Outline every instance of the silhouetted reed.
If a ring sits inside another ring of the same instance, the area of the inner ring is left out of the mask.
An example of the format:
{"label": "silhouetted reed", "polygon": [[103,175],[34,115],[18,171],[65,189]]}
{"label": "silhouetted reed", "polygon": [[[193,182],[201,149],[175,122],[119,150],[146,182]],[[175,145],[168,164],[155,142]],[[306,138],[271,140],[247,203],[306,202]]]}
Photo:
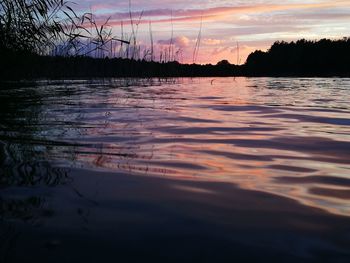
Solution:
{"label": "silhouetted reed", "polygon": [[105,52],[112,51],[107,49],[109,46],[113,46],[113,42],[121,42],[129,44],[129,41],[117,38],[113,36],[111,27],[108,26],[108,19],[101,25],[96,21],[95,16],[91,13],[85,13],[78,16],[69,4],[69,3],[63,0],[2,0],[0,3],[0,49],[18,52],[28,52],[43,55],[56,55],[67,56],[88,55],[95,52],[97,57],[102,57]]}
{"label": "silhouetted reed", "polygon": [[199,50],[201,41],[202,34],[202,30],[203,18],[201,17],[200,27],[198,35],[196,41],[193,53],[193,64],[195,64],[198,57]]}
{"label": "silhouetted reed", "polygon": [[[68,19],[73,27],[79,27],[75,23],[76,15],[72,8],[67,5],[67,2],[60,0],[34,0],[30,1],[22,0],[2,0],[0,3],[0,48],[17,51],[24,51],[33,52],[39,54],[47,54],[48,50],[52,48],[57,40],[62,38],[62,34],[68,36],[65,26],[69,22],[65,21]],[[69,37],[75,40],[76,36],[73,35]],[[66,14],[63,18],[59,14]]]}

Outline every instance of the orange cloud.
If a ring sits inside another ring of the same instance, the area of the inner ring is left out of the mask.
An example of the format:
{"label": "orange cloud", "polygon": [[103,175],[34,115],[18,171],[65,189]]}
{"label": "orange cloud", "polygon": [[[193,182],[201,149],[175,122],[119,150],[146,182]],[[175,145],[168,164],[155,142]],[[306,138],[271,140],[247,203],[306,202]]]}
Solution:
{"label": "orange cloud", "polygon": [[[212,1],[210,8],[178,8],[186,5],[185,1],[173,3],[169,0],[164,0],[161,6],[178,6],[174,9],[166,8],[161,9],[156,8],[143,11],[139,21],[141,11],[132,11],[133,24],[140,24],[137,38],[146,46],[150,45],[149,25],[151,21],[154,41],[159,48],[172,44],[181,50],[182,62],[191,62],[201,19],[204,22],[200,48],[197,63],[214,63],[225,58],[232,63],[244,62],[249,53],[257,49],[266,50],[275,40],[284,40],[289,41],[301,38],[316,39],[325,37],[330,38],[337,38],[348,35],[348,30],[350,19],[348,15],[350,4],[349,0],[313,1],[305,0],[303,4],[295,1],[285,1],[280,3],[268,0],[269,4],[260,4],[264,2],[259,0],[259,4],[247,4],[239,6],[216,6],[222,1]],[[96,20],[101,23],[111,16],[109,24],[120,34],[119,28],[122,22],[125,27],[123,31],[126,38],[130,37],[131,32],[129,12],[111,12],[107,14],[108,10],[128,10],[128,6],[122,6],[120,1],[106,1],[107,5],[94,6],[95,10],[101,9]],[[199,0],[195,4],[190,0],[186,6],[204,6],[209,3],[203,0],[203,5],[198,5]],[[237,49],[235,49],[238,41],[240,45],[239,58],[237,60]],[[156,6],[157,0],[148,0],[154,3],[146,6]],[[173,33],[173,41],[169,40]],[[143,6],[138,1],[137,6]]]}

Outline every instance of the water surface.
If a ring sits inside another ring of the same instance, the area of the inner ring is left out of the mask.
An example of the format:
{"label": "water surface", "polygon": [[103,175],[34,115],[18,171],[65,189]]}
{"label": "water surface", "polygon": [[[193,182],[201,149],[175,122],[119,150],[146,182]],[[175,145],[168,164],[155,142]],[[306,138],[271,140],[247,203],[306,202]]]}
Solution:
{"label": "water surface", "polygon": [[237,259],[259,261],[262,256],[272,261],[313,262],[322,258],[325,262],[348,262],[350,245],[350,79],[234,78],[204,79],[145,80],[125,79],[20,83],[3,84],[0,94],[1,106],[0,121],[0,219],[3,238],[0,242],[4,260],[21,261],[24,256],[14,252],[21,250],[32,255],[33,259],[53,262],[110,259],[116,250],[120,259],[130,261],[150,258],[161,261],[231,261]]}

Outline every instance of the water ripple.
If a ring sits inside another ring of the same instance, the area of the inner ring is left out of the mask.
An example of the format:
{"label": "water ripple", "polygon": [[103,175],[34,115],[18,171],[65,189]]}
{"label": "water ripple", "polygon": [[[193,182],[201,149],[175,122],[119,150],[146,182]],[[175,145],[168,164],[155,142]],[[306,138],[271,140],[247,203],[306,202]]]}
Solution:
{"label": "water ripple", "polygon": [[[1,172],[7,174],[6,181],[12,173],[15,178],[13,182],[20,182],[24,177],[46,169],[51,176],[32,176],[33,182],[42,180],[57,183],[55,178],[67,177],[54,170],[53,166],[84,168],[158,177],[186,178],[234,183],[245,189],[264,191],[276,195],[288,197],[306,205],[320,208],[329,212],[350,216],[349,198],[350,148],[350,79],[236,78],[218,78],[213,82],[209,79],[145,80],[124,79],[87,81],[39,82],[4,87],[0,92],[0,150]],[[10,186],[10,181],[1,184]]]}

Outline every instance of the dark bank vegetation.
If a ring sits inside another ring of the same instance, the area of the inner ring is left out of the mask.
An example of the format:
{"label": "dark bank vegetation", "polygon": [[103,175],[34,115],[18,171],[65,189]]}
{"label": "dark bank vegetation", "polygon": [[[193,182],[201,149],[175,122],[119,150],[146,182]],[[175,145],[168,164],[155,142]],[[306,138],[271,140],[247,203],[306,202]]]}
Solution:
{"label": "dark bank vegetation", "polygon": [[75,57],[49,56],[23,55],[16,53],[7,58],[7,62],[1,69],[0,77],[13,80],[20,79],[47,78],[52,78],[56,79],[65,78],[124,77],[173,77],[214,76],[232,76],[241,71],[241,67],[230,64],[226,65],[213,65],[181,64],[176,61],[163,63],[151,61],[119,58],[96,58],[79,56]]}
{"label": "dark bank vegetation", "polygon": [[[108,20],[101,24],[97,22],[93,14],[89,13],[78,14],[72,9],[73,4],[62,0],[0,0],[0,79],[66,78],[123,77],[183,77],[206,76],[350,76],[348,62],[350,58],[350,42],[349,38],[338,40],[326,40],[314,41],[300,40],[296,42],[275,42],[267,52],[257,51],[251,53],[244,65],[234,65],[225,60],[221,61],[216,65],[180,64],[175,57],[177,53],[171,40],[168,47],[161,51],[158,63],[154,52],[152,31],[150,22],[150,36],[152,44],[149,49],[142,52],[137,44],[137,31],[143,12],[135,19],[131,11],[131,4],[129,0],[131,34],[122,33],[120,38],[114,36],[111,28],[108,24]],[[199,49],[201,28],[194,52],[194,62]]]}
{"label": "dark bank vegetation", "polygon": [[181,64],[177,61],[163,62],[156,62],[143,59],[117,58],[100,58],[85,56],[46,56],[17,52],[0,52],[1,60],[1,78],[13,79],[24,78],[82,78],[105,77],[175,77],[216,76],[306,76],[311,77],[315,76],[326,77],[338,76],[343,77],[350,77],[350,38],[346,38],[339,40],[332,40],[324,39],[317,41],[300,40],[296,42],[275,42],[267,52],[256,51],[249,55],[245,65],[234,65],[225,60],[221,61],[215,65]]}

